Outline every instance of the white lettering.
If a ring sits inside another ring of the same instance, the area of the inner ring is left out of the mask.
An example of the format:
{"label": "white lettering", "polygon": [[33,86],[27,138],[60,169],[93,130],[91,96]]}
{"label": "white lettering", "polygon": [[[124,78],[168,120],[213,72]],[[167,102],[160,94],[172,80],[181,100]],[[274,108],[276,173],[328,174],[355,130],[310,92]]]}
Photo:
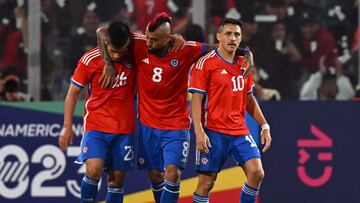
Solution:
{"label": "white lettering", "polygon": [[29,137],[33,137],[37,134],[35,134],[36,130],[36,124],[29,124],[28,130],[27,134],[24,134]]}
{"label": "white lettering", "polygon": [[15,131],[15,135],[13,136],[18,136],[20,134],[26,134],[27,128],[28,126],[26,124],[22,126],[20,124],[16,124]]}
{"label": "white lettering", "polygon": [[14,134],[14,129],[13,125],[12,125],[8,127],[5,133],[5,136],[13,136]]}

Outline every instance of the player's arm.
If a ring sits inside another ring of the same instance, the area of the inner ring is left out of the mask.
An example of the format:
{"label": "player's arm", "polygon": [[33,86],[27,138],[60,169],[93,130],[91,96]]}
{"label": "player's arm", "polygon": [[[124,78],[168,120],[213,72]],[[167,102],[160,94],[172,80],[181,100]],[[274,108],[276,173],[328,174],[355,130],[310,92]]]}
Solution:
{"label": "player's arm", "polygon": [[247,97],[247,102],[246,109],[248,113],[252,116],[261,127],[262,128],[261,133],[261,144],[265,145],[262,151],[265,152],[267,151],[271,144],[272,139],[270,133],[270,127],[267,122],[255,98],[253,94],[251,92]]}
{"label": "player's arm", "polygon": [[101,77],[100,77],[98,82],[101,83],[102,88],[107,88],[112,87],[115,81],[116,72],[110,56],[107,50],[107,46],[105,42],[106,41],[108,40],[107,29],[106,27],[101,27],[97,29],[97,38],[99,50],[102,57],[105,63]]}
{"label": "player's arm", "polygon": [[67,95],[65,99],[64,108],[64,120],[63,127],[60,134],[58,141],[59,146],[61,150],[65,151],[70,143],[71,144],[72,144],[73,138],[73,132],[72,128],[73,120],[73,115],[76,105],[81,89],[73,84],[71,84]]}
{"label": "player's arm", "polygon": [[204,131],[201,121],[202,110],[201,108],[204,95],[199,93],[192,93],[191,108],[191,115],[196,136],[196,141],[197,149],[204,152],[208,153],[209,149],[207,148],[211,146],[209,138]]}
{"label": "player's arm", "polygon": [[244,70],[243,75],[246,79],[254,66],[254,61],[252,52],[250,51],[248,47],[246,48],[241,48],[239,47],[238,51],[239,55],[241,55],[245,57],[245,61],[244,59],[241,65],[241,68]]}

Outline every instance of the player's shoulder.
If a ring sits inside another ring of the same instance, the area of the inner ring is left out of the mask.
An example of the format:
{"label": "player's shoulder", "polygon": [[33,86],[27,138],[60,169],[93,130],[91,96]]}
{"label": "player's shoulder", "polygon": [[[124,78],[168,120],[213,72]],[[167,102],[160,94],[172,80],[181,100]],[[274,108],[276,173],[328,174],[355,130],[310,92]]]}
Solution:
{"label": "player's shoulder", "polygon": [[102,60],[99,48],[97,47],[96,47],[91,50],[87,52],[83,55],[79,61],[79,63],[81,63],[85,65],[86,66],[87,66],[91,63],[98,62],[96,61]]}
{"label": "player's shoulder", "polygon": [[200,70],[204,68],[204,66],[206,66],[212,63],[214,63],[216,58],[215,57],[216,53],[214,49],[213,51],[210,52],[200,58],[195,65],[195,69],[199,69]]}
{"label": "player's shoulder", "polygon": [[199,49],[199,47],[202,47],[202,43],[194,41],[187,41],[186,40],[185,45],[183,50],[186,52],[192,49]]}
{"label": "player's shoulder", "polygon": [[185,47],[195,47],[201,45],[201,43],[194,41],[186,41],[185,43]]}

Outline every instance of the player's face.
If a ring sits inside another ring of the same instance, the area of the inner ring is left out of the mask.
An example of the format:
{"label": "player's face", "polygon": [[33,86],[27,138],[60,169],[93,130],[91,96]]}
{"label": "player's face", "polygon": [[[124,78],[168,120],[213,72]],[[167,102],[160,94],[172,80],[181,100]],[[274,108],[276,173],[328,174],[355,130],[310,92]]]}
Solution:
{"label": "player's face", "polygon": [[241,29],[239,25],[233,24],[225,24],[221,30],[217,34],[217,38],[219,42],[219,46],[226,50],[226,51],[231,53],[236,51],[240,44],[242,35],[241,34]]}
{"label": "player's face", "polygon": [[119,48],[117,48],[113,46],[109,43],[107,47],[107,49],[112,61],[115,62],[119,62],[124,54],[128,51],[128,50],[127,46],[128,48],[129,40],[123,47]]}
{"label": "player's face", "polygon": [[162,32],[160,29],[157,29],[153,32],[149,32],[147,29],[145,33],[147,42],[147,46],[150,52],[154,53],[158,50],[162,49],[165,47],[167,47],[170,40],[170,35],[167,34]]}

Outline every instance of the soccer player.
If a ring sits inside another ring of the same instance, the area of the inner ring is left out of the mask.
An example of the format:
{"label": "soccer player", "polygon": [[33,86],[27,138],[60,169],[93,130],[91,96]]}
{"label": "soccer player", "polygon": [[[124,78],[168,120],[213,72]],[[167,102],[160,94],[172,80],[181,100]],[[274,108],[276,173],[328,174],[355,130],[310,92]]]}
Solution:
{"label": "soccer player", "polygon": [[[209,194],[224,163],[228,155],[232,156],[238,165],[242,167],[247,177],[246,182],[241,192],[241,203],[251,203],[255,202],[264,173],[258,148],[249,131],[245,123],[245,112],[247,111],[262,126],[261,137],[261,143],[265,145],[262,152],[265,152],[269,147],[271,142],[270,129],[252,93],[254,85],[251,74],[246,79],[243,75],[243,70],[241,66],[245,59],[235,53],[241,41],[241,22],[234,19],[224,19],[218,29],[217,38],[219,42],[219,48],[211,52],[199,59],[192,69],[189,90],[192,94],[191,111],[196,138],[197,153],[196,160],[196,169],[199,173],[198,184],[193,198],[194,202],[201,203],[209,202]],[[205,96],[206,96],[205,109],[203,113],[202,109],[202,103]],[[253,60],[248,60],[248,65],[253,66]],[[202,115],[204,115],[204,122],[202,122]]]}
{"label": "soccer player", "polygon": [[176,52],[169,51],[172,46],[172,41],[170,24],[171,18],[165,13],[161,13],[151,20],[146,29],[145,35],[134,33],[130,47],[131,47],[137,69],[138,103],[138,116],[140,121],[139,132],[139,150],[138,163],[140,169],[147,169],[152,185],[153,192],[156,202],[168,203],[177,202],[179,196],[180,178],[181,170],[185,168],[189,149],[189,134],[190,120],[187,105],[187,96],[188,76],[191,65],[206,52],[206,48],[211,49],[211,45],[207,47],[203,44],[191,41],[186,42],[184,47]]}
{"label": "soccer player", "polygon": [[108,41],[104,41],[110,58],[114,65],[117,76],[115,80],[115,84],[111,88],[107,89],[102,88],[98,82],[103,70],[104,62],[97,47],[83,55],[78,64],[71,81],[68,94],[65,99],[64,116],[64,125],[59,138],[59,145],[62,150],[66,150],[73,138],[72,123],[73,112],[76,105],[79,93],[85,85],[89,85],[85,104],[84,121],[83,125],[84,133],[81,143],[81,152],[76,161],[81,164],[85,161],[86,167],[86,174],[82,180],[81,187],[81,202],[95,202],[97,194],[98,184],[102,171],[104,167],[108,168],[109,177],[108,180],[108,191],[106,199],[106,203],[123,202],[123,184],[125,171],[133,169],[133,160],[134,156],[133,149],[135,123],[134,103],[136,78],[135,68],[130,57],[126,54],[128,45],[130,40],[130,34],[129,27],[125,24],[121,22],[112,22],[108,28]]}

